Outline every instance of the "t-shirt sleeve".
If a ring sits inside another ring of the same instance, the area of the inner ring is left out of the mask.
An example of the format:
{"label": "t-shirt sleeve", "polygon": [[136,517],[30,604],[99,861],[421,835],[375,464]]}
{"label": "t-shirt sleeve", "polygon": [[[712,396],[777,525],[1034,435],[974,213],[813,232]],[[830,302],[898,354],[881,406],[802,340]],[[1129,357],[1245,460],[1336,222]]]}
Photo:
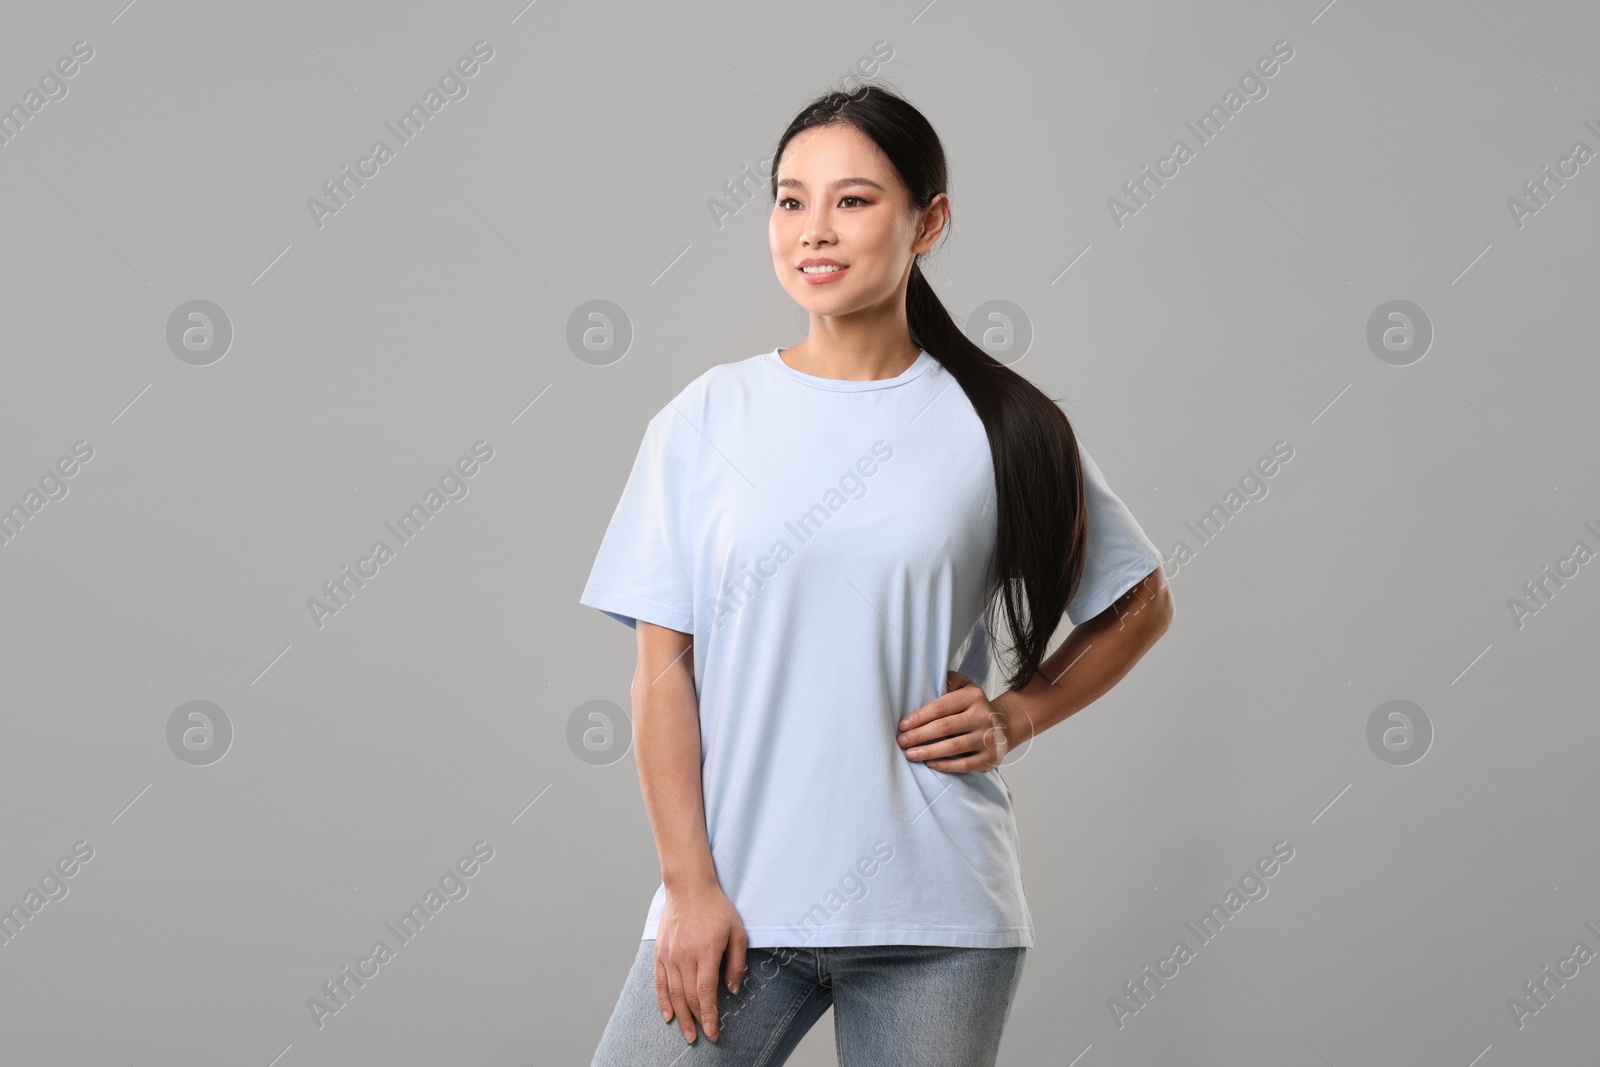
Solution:
{"label": "t-shirt sleeve", "polygon": [[1109,487],[1098,467],[1080,442],[1079,451],[1084,480],[1087,538],[1083,572],[1076,592],[1066,609],[1069,620],[1077,625],[1099,614],[1162,563],[1160,552],[1145,533],[1128,509]]}
{"label": "t-shirt sleeve", "polygon": [[693,429],[671,403],[649,422],[628,478],[605,533],[579,601],[634,629],[639,619],[686,633],[695,631],[691,543],[692,465],[695,455]]}

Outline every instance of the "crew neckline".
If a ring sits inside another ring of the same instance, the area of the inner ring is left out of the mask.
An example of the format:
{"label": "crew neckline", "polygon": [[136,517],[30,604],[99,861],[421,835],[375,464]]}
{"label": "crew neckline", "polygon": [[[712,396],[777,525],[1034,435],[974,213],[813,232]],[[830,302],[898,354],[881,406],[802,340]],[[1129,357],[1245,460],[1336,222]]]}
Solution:
{"label": "crew neckline", "polygon": [[910,382],[928,370],[937,360],[924,349],[919,349],[919,356],[899,375],[890,378],[870,380],[855,380],[821,377],[800,371],[787,364],[780,356],[781,345],[764,355],[764,361],[784,376],[811,387],[834,391],[864,391],[895,387]]}

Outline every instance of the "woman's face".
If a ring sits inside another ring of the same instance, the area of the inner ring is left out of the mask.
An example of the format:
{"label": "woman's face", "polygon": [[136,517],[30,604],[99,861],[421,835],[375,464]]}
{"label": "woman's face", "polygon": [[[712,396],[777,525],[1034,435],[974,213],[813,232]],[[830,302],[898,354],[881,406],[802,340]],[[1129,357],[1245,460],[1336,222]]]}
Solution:
{"label": "woman's face", "polygon": [[[937,226],[919,238],[920,213],[912,209],[906,189],[875,144],[852,125],[836,125],[810,128],[791,138],[778,164],[776,199],[769,223],[769,238],[776,275],[787,292],[804,310],[819,315],[842,315],[892,301],[903,292],[915,252],[926,251],[937,238]],[[826,273],[807,273],[801,267],[811,260],[831,261],[845,268]]]}

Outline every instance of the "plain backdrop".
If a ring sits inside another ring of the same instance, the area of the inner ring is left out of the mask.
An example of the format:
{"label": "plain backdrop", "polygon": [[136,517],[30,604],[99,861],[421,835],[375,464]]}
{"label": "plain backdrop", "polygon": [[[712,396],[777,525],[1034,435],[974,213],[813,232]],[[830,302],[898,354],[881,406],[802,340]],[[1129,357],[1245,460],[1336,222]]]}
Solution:
{"label": "plain backdrop", "polygon": [[[1564,963],[1579,942],[1600,953],[1595,694],[1600,552],[1593,314],[1600,211],[1600,12],[1572,0],[1428,2],[716,3],[194,3],[9,3],[0,21],[0,105],[24,107],[0,147],[4,388],[0,390],[0,508],[23,507],[0,549],[0,905],[29,915],[0,947],[0,1061],[21,1064],[587,1064],[632,960],[658,873],[627,731],[634,634],[576,600],[648,419],[705,368],[800,341],[807,323],[771,274],[764,161],[797,110],[865,65],[924,111],[949,152],[954,225],[927,270],[952,315],[1061,403],[1107,478],[1169,559],[1175,626],[1116,689],[1010,758],[1028,899],[1038,929],[1001,1052],[1004,1065],[1577,1063],[1596,1048],[1600,963]],[[1188,930],[1281,841],[1294,853],[1208,944]],[[310,1002],[383,939],[394,954],[320,1022]],[[1183,939],[1194,955],[1142,1006],[1123,989]],[[455,893],[408,943],[387,929],[442,880]],[[1182,139],[1193,155],[1139,203],[1123,189]],[[325,189],[384,139],[392,151],[337,209]],[[835,1062],[829,1017],[790,1060],[801,1067]],[[439,106],[407,142],[388,129],[433,89]],[[433,491],[436,513],[404,543],[388,529]],[[324,585],[363,565],[370,576],[335,611]],[[1188,128],[1217,104],[1230,117],[1205,144]],[[1267,79],[1245,78],[1282,41],[1293,54]],[[1269,479],[1248,476],[1281,442],[1293,451]],[[93,56],[50,80],[80,40]]]}

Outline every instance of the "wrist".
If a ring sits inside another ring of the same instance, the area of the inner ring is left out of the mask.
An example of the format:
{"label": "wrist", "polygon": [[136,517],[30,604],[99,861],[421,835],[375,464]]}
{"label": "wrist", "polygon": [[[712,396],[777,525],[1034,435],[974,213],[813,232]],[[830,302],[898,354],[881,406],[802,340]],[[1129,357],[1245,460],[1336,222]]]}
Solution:
{"label": "wrist", "polygon": [[1036,734],[1032,717],[1027,710],[1024,699],[1016,690],[1008,690],[989,700],[991,707],[1000,716],[1008,749],[1016,749],[1031,740]]}
{"label": "wrist", "polygon": [[668,891],[676,896],[697,897],[713,894],[721,891],[714,867],[707,863],[703,869],[698,867],[687,871],[666,871],[663,875],[663,881]]}

